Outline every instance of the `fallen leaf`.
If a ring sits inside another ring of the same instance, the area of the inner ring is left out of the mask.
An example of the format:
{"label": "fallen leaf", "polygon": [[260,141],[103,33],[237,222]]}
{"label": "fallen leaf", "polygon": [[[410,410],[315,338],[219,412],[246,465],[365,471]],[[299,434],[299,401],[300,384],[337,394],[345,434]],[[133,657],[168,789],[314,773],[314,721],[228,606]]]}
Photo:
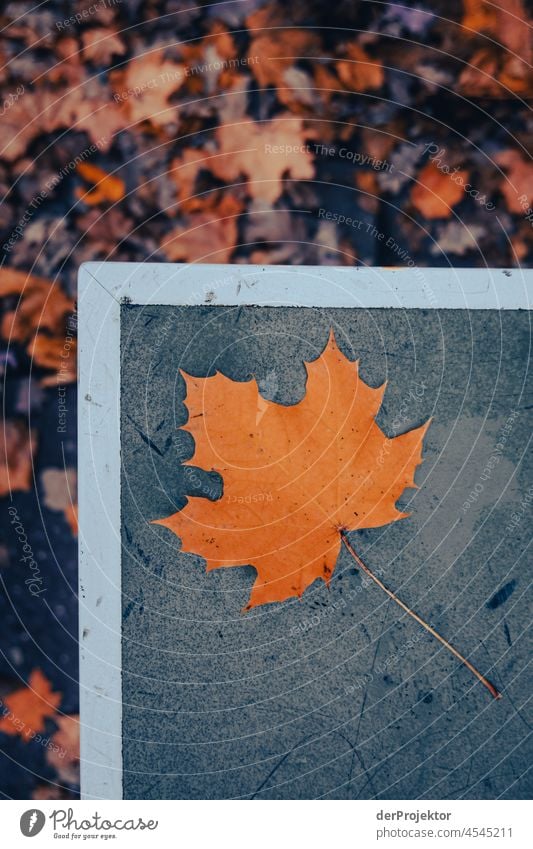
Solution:
{"label": "fallen leaf", "polygon": [[214,262],[223,263],[228,262],[236,244],[238,232],[238,217],[243,208],[242,203],[230,196],[225,196],[216,209],[206,211],[191,215],[188,221],[188,225],[181,225],[167,234],[161,243],[161,249],[169,261],[198,262]]}
{"label": "fallen leaf", "polygon": [[44,376],[39,383],[44,387],[75,382],[77,378],[76,356],[77,346],[76,340],[73,339],[70,345],[68,356],[65,356],[64,340],[60,338],[53,338],[39,333],[34,337],[34,341],[28,347],[28,353],[36,365],[53,370],[53,374]]}
{"label": "fallen leaf", "polygon": [[48,783],[44,784],[37,784],[30,797],[35,800],[51,800],[68,799],[77,798],[72,793],[57,785],[52,783]]}
{"label": "fallen leaf", "polygon": [[132,59],[124,69],[114,71],[110,74],[114,92],[114,97],[131,123],[146,121],[158,128],[173,122],[177,117],[177,107],[169,104],[169,97],[182,86],[186,78],[184,65],[164,59],[163,51],[155,51]]}
{"label": "fallen leaf", "polygon": [[[423,167],[418,176],[418,181],[413,187],[411,193],[411,200],[416,209],[429,219],[446,218],[452,216],[452,209],[465,195],[463,186],[453,180],[451,175],[442,172],[434,162],[429,162]],[[469,179],[469,172],[460,169],[455,175],[458,180],[462,178],[463,184],[467,184]]]}
{"label": "fallen leaf", "polygon": [[510,212],[524,214],[533,201],[533,166],[530,160],[526,160],[517,149],[508,149],[494,155],[494,161],[506,170],[506,178],[501,183],[500,188]]}
{"label": "fallen leaf", "polygon": [[96,144],[100,151],[108,150],[112,143],[116,132],[124,128],[128,122],[127,117],[110,96],[109,88],[96,78],[84,77],[84,83],[72,88],[65,86],[60,89],[39,88],[34,92],[28,91],[14,103],[2,119],[3,143],[0,149],[0,157],[12,162],[24,154],[32,141],[43,133],[52,133],[61,128],[78,131],[86,131],[92,143]]}
{"label": "fallen leaf", "polygon": [[346,52],[346,58],[336,63],[336,68],[339,78],[349,90],[360,92],[381,88],[384,81],[384,72],[381,62],[371,58],[365,50],[359,44],[349,43]]}
{"label": "fallen leaf", "polygon": [[[386,387],[370,388],[358,375],[358,364],[350,361],[339,351],[332,333],[323,354],[306,366],[308,375],[306,394],[301,402],[290,407],[261,399],[255,379],[238,383],[219,373],[209,378],[198,378],[182,373],[186,383],[189,421],[185,428],[195,439],[194,465],[219,472],[224,481],[224,497],[215,501],[191,497],[183,510],[156,521],[182,538],[183,551],[199,554],[207,560],[207,569],[252,564],[258,573],[247,608],[300,595],[317,579],[330,580],[341,546],[340,530],[378,527],[408,516],[394,506],[406,488],[414,486],[415,467],[422,461],[422,442],[429,423],[389,440],[375,422]],[[263,414],[258,421],[257,413],[260,403]]]}
{"label": "fallen leaf", "polygon": [[471,36],[486,30],[492,32],[497,23],[497,11],[495,6],[491,3],[486,3],[485,0],[463,0],[464,12],[462,22],[462,26],[468,31],[467,34]]}
{"label": "fallen leaf", "polygon": [[15,309],[5,311],[0,330],[2,335],[7,339],[25,344],[28,355],[41,367],[53,370],[54,374],[43,378],[42,386],[56,385],[58,376],[63,384],[76,380],[76,341],[74,336],[75,314],[73,300],[64,294],[57,283],[53,284],[48,280],[8,268],[0,270],[0,298],[19,295],[20,299]]}
{"label": "fallen leaf", "polygon": [[222,125],[215,131],[219,150],[222,155],[211,160],[210,169],[213,174],[226,182],[239,181],[244,175],[248,180],[248,189],[251,197],[274,203],[283,192],[283,176],[287,173],[294,179],[310,179],[314,176],[313,156],[303,140],[304,134],[302,120],[284,116],[262,124],[253,122],[240,123],[236,125]]}
{"label": "fallen leaf", "polygon": [[529,17],[522,0],[506,0],[505,4],[496,5],[488,0],[464,0],[464,15],[462,23],[466,33],[471,37],[479,36],[487,42],[473,53],[459,79],[459,86],[464,93],[475,97],[484,96],[505,98],[509,96],[509,91],[525,96],[531,96],[533,92],[533,76],[531,70],[533,55]]}
{"label": "fallen leaf", "polygon": [[378,208],[380,191],[375,172],[358,169],[355,173],[355,182],[357,187],[361,192],[358,198],[359,205],[367,212],[372,214],[376,214]]}
{"label": "fallen leaf", "polygon": [[77,170],[81,177],[87,182],[95,186],[93,190],[85,191],[79,187],[76,191],[76,196],[84,201],[87,205],[91,206],[103,203],[114,203],[122,199],[125,193],[125,185],[124,181],[115,175],[111,175],[98,166],[88,162],[82,162],[77,165]]}
{"label": "fallen leaf", "polygon": [[4,497],[15,491],[30,491],[33,481],[32,473],[33,465],[33,459],[37,445],[36,432],[28,430],[24,421],[5,419],[0,437],[0,497]]}
{"label": "fallen leaf", "polygon": [[68,784],[78,785],[80,778],[80,744],[79,740],[80,736],[79,715],[74,715],[56,716],[55,721],[59,728],[51,737],[51,742],[55,748],[46,748],[46,761],[56,772],[60,780]]}
{"label": "fallen leaf", "polygon": [[121,40],[117,32],[114,28],[103,28],[88,29],[82,32],[83,57],[97,64],[108,65],[114,56],[123,56],[126,52],[126,46]]}
{"label": "fallen leaf", "polygon": [[77,495],[77,473],[75,468],[56,469],[48,468],[41,473],[41,482],[44,496],[43,501],[45,506],[52,510],[62,511],[73,533],[77,535],[77,513],[76,509]]}
{"label": "fallen leaf", "polygon": [[529,255],[533,248],[533,231],[530,223],[524,220],[519,227],[517,233],[511,237],[512,247],[513,251],[512,255],[513,265],[519,267]]}
{"label": "fallen leaf", "polygon": [[57,709],[61,702],[62,694],[58,692],[53,692],[49,681],[40,670],[36,669],[30,675],[27,686],[17,690],[3,699],[3,714],[0,718],[0,731],[11,736],[17,735],[27,742],[45,729],[45,720],[49,718],[55,718]]}
{"label": "fallen leaf", "polygon": [[21,296],[16,309],[12,311],[6,311],[2,319],[1,332],[3,337],[13,341],[26,342],[34,331],[44,329],[53,332],[61,325],[65,316],[74,309],[74,301],[66,296],[57,283],[53,285],[49,280],[9,268],[3,268],[0,272],[0,299],[16,295]]}
{"label": "fallen leaf", "polygon": [[462,256],[470,250],[480,250],[480,245],[479,240],[486,235],[486,231],[484,227],[476,224],[466,224],[462,221],[452,220],[439,228],[437,236],[437,242],[430,247],[430,253],[441,257],[451,253]]}
{"label": "fallen leaf", "polygon": [[207,36],[195,43],[182,45],[182,55],[185,66],[185,85],[190,94],[214,94],[232,86],[240,75],[237,70],[246,70],[246,65],[241,65],[241,57],[237,57],[237,52],[233,38],[223,24],[218,21],[211,25]]}
{"label": "fallen leaf", "polygon": [[195,196],[195,184],[199,172],[203,170],[209,170],[211,161],[215,154],[202,149],[192,149],[188,148],[178,157],[171,162],[170,175],[176,186],[178,198],[178,212],[185,211],[189,212],[202,210],[204,203],[203,199]]}
{"label": "fallen leaf", "polygon": [[295,63],[303,57],[309,58],[322,55],[321,39],[313,31],[291,28],[286,28],[278,30],[266,31],[254,37],[251,41],[247,56],[250,70],[261,87],[273,86],[277,88],[280,101],[289,107],[301,102],[311,105],[313,101],[312,80],[300,69],[295,67]]}
{"label": "fallen leaf", "polygon": [[89,240],[100,243],[104,246],[106,254],[112,254],[123,240],[130,237],[135,227],[132,219],[126,216],[122,210],[117,207],[111,207],[104,210],[91,209],[80,215],[77,219],[77,225]]}

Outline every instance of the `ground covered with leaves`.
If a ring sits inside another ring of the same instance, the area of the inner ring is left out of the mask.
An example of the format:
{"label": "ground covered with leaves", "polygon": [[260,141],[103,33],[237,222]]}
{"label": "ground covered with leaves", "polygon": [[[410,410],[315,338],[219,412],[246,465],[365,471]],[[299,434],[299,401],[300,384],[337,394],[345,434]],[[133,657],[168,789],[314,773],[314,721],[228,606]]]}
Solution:
{"label": "ground covered with leaves", "polygon": [[0,489],[2,522],[6,529],[0,549],[2,631],[0,635],[0,789],[7,798],[73,798],[78,786],[77,721],[76,422],[75,418],[76,278],[80,263],[89,260],[427,266],[531,266],[533,213],[531,30],[524,0],[456,0],[402,4],[348,0],[287,4],[250,0],[192,5],[181,0],[106,0],[33,4],[14,0],[3,5],[1,22],[0,279],[4,427],[1,445]]}

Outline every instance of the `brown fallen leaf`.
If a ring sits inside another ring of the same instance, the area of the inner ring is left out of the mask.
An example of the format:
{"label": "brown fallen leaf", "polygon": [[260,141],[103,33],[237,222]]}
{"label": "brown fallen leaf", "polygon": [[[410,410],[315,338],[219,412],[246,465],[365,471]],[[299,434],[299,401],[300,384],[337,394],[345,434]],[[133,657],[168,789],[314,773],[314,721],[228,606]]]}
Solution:
{"label": "brown fallen leaf", "polygon": [[49,800],[72,799],[77,797],[73,793],[53,783],[48,783],[44,784],[37,784],[31,794],[31,798],[35,800]]}
{"label": "brown fallen leaf", "polygon": [[94,185],[94,189],[87,191],[77,187],[76,196],[84,201],[87,205],[91,206],[103,203],[114,203],[122,199],[125,194],[125,184],[123,180],[117,176],[108,174],[106,171],[98,166],[88,162],[82,162],[77,165],[77,170],[81,177],[88,183]]}
{"label": "brown fallen leaf", "polygon": [[0,732],[13,736],[18,735],[26,742],[45,729],[45,719],[56,717],[56,711],[61,702],[62,694],[53,691],[49,681],[39,669],[35,669],[30,675],[27,686],[17,690],[3,699],[4,711],[0,719]]}
{"label": "brown fallen leaf", "polygon": [[83,57],[97,64],[108,65],[112,60],[114,56],[123,56],[126,52],[126,46],[119,36],[118,32],[113,27],[101,27],[92,29],[84,30],[81,36],[83,47]]}
{"label": "brown fallen leaf", "polygon": [[55,52],[57,60],[48,71],[46,77],[47,83],[52,83],[68,87],[73,89],[77,87],[82,83],[86,76],[78,41],[74,36],[64,36],[57,40],[55,48]]}
{"label": "brown fallen leaf", "polygon": [[60,780],[68,784],[78,785],[80,780],[80,728],[78,715],[56,716],[55,721],[59,728],[51,737],[51,742],[55,748],[46,748],[46,761],[56,772]]}
{"label": "brown fallen leaf", "polygon": [[2,118],[3,139],[0,145],[0,158],[11,162],[23,155],[32,141],[44,133],[52,133],[59,129],[67,129],[80,132],[85,130],[91,141],[102,151],[107,151],[113,142],[115,133],[124,128],[128,122],[127,117],[111,97],[108,86],[97,79],[85,76],[82,85],[73,87],[64,86],[59,89],[39,88],[35,92],[27,91],[24,96],[18,99]]}
{"label": "brown fallen leaf", "polygon": [[230,88],[240,75],[239,71],[247,69],[241,63],[233,37],[221,22],[216,21],[210,26],[208,34],[197,42],[182,45],[182,58],[185,65],[185,87],[190,94],[213,94],[218,91],[222,93],[226,88]]}
{"label": "brown fallen leaf", "polygon": [[223,125],[218,127],[215,134],[221,156],[211,160],[210,171],[225,182],[241,181],[244,176],[248,181],[248,191],[252,197],[273,204],[283,192],[283,176],[289,174],[292,179],[299,180],[311,179],[314,174],[313,156],[311,150],[307,150],[302,121],[288,116],[280,116],[266,123],[245,122],[234,125]]}
{"label": "brown fallen leaf", "polygon": [[244,206],[236,199],[231,196],[225,196],[216,208],[193,214],[189,217],[187,225],[180,225],[165,236],[160,245],[161,249],[169,261],[198,262],[213,262],[224,263],[229,261],[237,241],[238,229],[238,218]]}
{"label": "brown fallen leaf", "polygon": [[192,496],[182,510],[153,522],[169,529],[182,539],[182,552],[198,554],[206,559],[207,569],[252,565],[257,574],[246,609],[299,596],[318,578],[329,584],[342,544],[369,578],[473,672],[496,699],[501,694],[452,646],[383,584],[363,562],[348,540],[347,530],[375,528],[409,517],[395,505],[406,489],[415,487],[415,469],[422,461],[423,440],[430,422],[401,435],[388,439],[376,422],[387,384],[372,389],[359,376],[358,363],[350,362],[338,348],[332,331],[325,349],[317,359],[307,364],[306,396],[296,405],[286,406],[261,398],[256,379],[238,383],[217,372],[213,377],[199,378],[181,372],[186,384],[189,419],[185,428],[194,438],[195,451],[189,464],[218,472],[224,481],[223,496],[216,501]]}
{"label": "brown fallen leaf", "polygon": [[[417,210],[428,219],[446,218],[452,216],[452,209],[465,195],[463,186],[454,180],[450,174],[443,173],[434,162],[429,162],[423,167],[418,176],[418,180],[411,190],[411,201]],[[458,180],[462,180],[463,184],[467,184],[469,179],[469,172],[465,170],[460,170],[453,176]]]}
{"label": "brown fallen leaf", "polygon": [[106,254],[112,254],[123,240],[128,238],[134,229],[134,222],[119,207],[115,206],[103,210],[92,208],[81,214],[76,220],[76,225],[91,243],[98,243],[102,245]]}
{"label": "brown fallen leaf", "polygon": [[355,173],[355,181],[357,188],[361,190],[361,194],[358,197],[358,201],[361,208],[374,215],[378,210],[380,191],[375,172],[358,169]]}
{"label": "brown fallen leaf", "polygon": [[529,255],[533,248],[533,231],[530,222],[524,220],[519,226],[516,234],[511,237],[513,265],[519,267]]}
{"label": "brown fallen leaf", "polygon": [[203,198],[195,197],[195,185],[197,177],[200,171],[209,169],[214,155],[206,150],[188,148],[172,161],[170,169],[170,176],[176,186],[178,201],[178,208],[172,211],[172,213],[201,211],[204,207],[205,202]]}
{"label": "brown fallen leaf", "polygon": [[164,59],[163,51],[155,51],[132,59],[125,68],[111,72],[110,76],[114,92],[114,98],[131,123],[148,122],[158,129],[177,120],[177,107],[169,104],[169,99],[172,94],[182,87],[186,78],[183,64]]}
{"label": "brown fallen leaf", "polygon": [[0,497],[4,497],[15,491],[28,491],[32,488],[33,478],[32,474],[33,464],[33,458],[35,454],[37,445],[37,437],[35,431],[29,431],[24,421],[5,419],[0,436]]}
{"label": "brown fallen leaf", "polygon": [[384,71],[380,61],[372,58],[360,45],[351,42],[346,49],[346,58],[336,63],[336,68],[339,78],[349,90],[363,92],[380,88],[384,81]]}
{"label": "brown fallen leaf", "polygon": [[77,473],[75,468],[54,469],[50,468],[44,470],[41,474],[41,483],[43,490],[43,502],[49,509],[63,512],[73,534],[77,535]]}
{"label": "brown fallen leaf", "polygon": [[[260,32],[252,38],[247,56],[249,69],[261,87],[273,86],[277,88],[279,100],[290,108],[306,101],[305,89],[310,88],[311,78],[307,80],[302,70],[295,67],[295,63],[303,57],[309,58],[322,55],[321,39],[313,31],[293,28]],[[304,92],[300,90],[303,86]]]}

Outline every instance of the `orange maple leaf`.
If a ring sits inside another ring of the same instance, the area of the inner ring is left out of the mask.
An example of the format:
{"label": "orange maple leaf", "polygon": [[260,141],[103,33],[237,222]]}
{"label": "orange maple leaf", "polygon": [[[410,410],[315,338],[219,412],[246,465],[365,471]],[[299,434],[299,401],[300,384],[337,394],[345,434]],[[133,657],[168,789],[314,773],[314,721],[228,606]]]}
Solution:
{"label": "orange maple leaf", "polygon": [[[261,399],[255,378],[245,383],[235,382],[219,373],[210,378],[196,378],[183,373],[187,385],[188,429],[196,441],[194,464],[221,473],[224,483],[224,496],[215,502],[193,497],[180,512],[157,521],[181,537],[184,551],[197,553],[206,558],[208,570],[226,566],[253,565],[258,573],[247,608],[300,595],[315,579],[330,580],[341,547],[340,529],[375,528],[408,516],[394,505],[407,487],[414,487],[415,468],[422,460],[422,442],[429,423],[389,440],[374,421],[384,396],[385,384],[377,389],[369,387],[358,374],[358,363],[349,361],[338,349],[332,332],[326,347],[318,359],[306,365],[308,375],[306,396],[296,405],[286,406]],[[259,402],[263,415],[257,417]]]}
{"label": "orange maple leaf", "polygon": [[34,669],[29,678],[28,685],[3,698],[2,713],[0,720],[0,732],[13,736],[18,735],[23,739],[28,741],[45,729],[45,719],[55,716],[63,695],[58,692],[53,692],[49,681],[39,669]]}

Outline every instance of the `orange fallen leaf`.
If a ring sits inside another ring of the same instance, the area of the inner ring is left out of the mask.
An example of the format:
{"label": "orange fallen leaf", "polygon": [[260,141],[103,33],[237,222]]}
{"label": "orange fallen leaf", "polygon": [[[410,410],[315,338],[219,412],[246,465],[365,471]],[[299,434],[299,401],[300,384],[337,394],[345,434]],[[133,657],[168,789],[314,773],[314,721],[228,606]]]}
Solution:
{"label": "orange fallen leaf", "polygon": [[464,15],[462,23],[467,36],[484,38],[486,43],[474,52],[459,79],[460,89],[465,93],[476,97],[483,96],[503,98],[509,96],[509,90],[519,95],[530,96],[533,92],[533,76],[531,70],[533,55],[529,18],[522,0],[508,0],[503,4],[497,5],[487,0],[464,0]]}
{"label": "orange fallen leaf", "polygon": [[0,718],[0,731],[11,736],[17,735],[27,742],[45,729],[45,720],[56,716],[56,711],[61,702],[62,694],[58,692],[53,692],[49,681],[39,669],[35,669],[31,674],[27,686],[17,690],[3,699],[3,714]]}
{"label": "orange fallen leaf", "polygon": [[16,295],[21,296],[15,310],[5,312],[1,326],[2,336],[6,339],[25,343],[34,331],[43,329],[53,332],[62,325],[65,315],[74,309],[74,301],[64,294],[59,285],[42,278],[9,268],[5,268],[0,271],[0,298]]}
{"label": "orange fallen leaf", "polygon": [[418,176],[418,181],[413,187],[411,193],[411,200],[416,209],[429,219],[446,218],[452,216],[452,208],[465,196],[463,184],[467,184],[469,179],[469,172],[460,169],[454,176],[458,180],[462,180],[463,185],[453,179],[451,175],[443,172],[432,161],[423,167]]}
{"label": "orange fallen leaf", "polygon": [[14,309],[5,311],[0,328],[2,336],[8,340],[25,344],[28,355],[41,367],[53,370],[54,374],[43,378],[42,385],[57,385],[57,376],[62,384],[76,381],[76,341],[74,336],[75,314],[73,300],[65,295],[57,283],[52,283],[48,280],[8,268],[0,270],[0,299],[20,295],[19,301]]}
{"label": "orange fallen leaf", "polygon": [[88,162],[78,163],[77,170],[81,177],[87,182],[95,186],[95,188],[87,192],[80,188],[76,189],[76,196],[82,199],[87,204],[91,206],[103,203],[113,203],[123,199],[125,192],[125,182],[117,176],[108,174],[106,171],[98,166]]}
{"label": "orange fallen leaf", "polygon": [[332,335],[321,357],[306,365],[308,376],[306,396],[300,403],[290,407],[270,402],[258,423],[256,414],[260,397],[256,381],[237,383],[220,374],[204,379],[183,374],[187,384],[188,430],[195,439],[194,465],[218,471],[224,479],[224,498],[208,503],[202,498],[191,498],[184,509],[158,522],[183,538],[183,550],[199,553],[207,559],[207,568],[252,564],[258,572],[248,607],[298,596],[317,578],[329,582],[341,547],[339,528],[375,528],[407,516],[394,505],[406,488],[414,486],[414,470],[421,461],[422,442],[428,424],[389,441],[375,421],[386,388],[372,389],[359,377],[357,363],[350,362],[339,350]]}
{"label": "orange fallen leaf", "polygon": [[[60,369],[62,373],[62,383],[71,382],[76,379],[76,349],[75,342],[72,343],[71,356],[63,363],[62,358],[64,341],[59,337],[53,337],[49,336],[44,333],[39,333],[35,335],[32,343],[28,347],[28,352],[35,363],[40,366],[47,369],[51,369],[57,373]],[[55,385],[58,383],[52,375],[42,381],[42,385]]]}
{"label": "orange fallen leaf", "polygon": [[24,422],[6,419],[0,432],[0,497],[4,497],[13,491],[29,491],[32,486],[33,457],[37,446],[36,442],[37,438],[35,431],[29,431]]}
{"label": "orange fallen leaf", "polygon": [[525,213],[533,202],[533,166],[530,160],[526,160],[517,149],[507,149],[494,156],[495,162],[506,170],[507,178],[503,180],[500,186],[510,212],[517,213]]}
{"label": "orange fallen leaf", "polygon": [[493,5],[482,0],[463,0],[464,12],[462,21],[462,25],[467,31],[467,35],[473,35],[484,30],[493,31],[497,23],[497,13],[496,9]]}
{"label": "orange fallen leaf", "polygon": [[236,125],[222,125],[216,131],[217,146],[223,155],[211,160],[209,168],[214,175],[227,182],[239,181],[243,176],[248,178],[248,189],[251,196],[269,203],[276,202],[283,190],[283,176],[287,173],[294,179],[311,179],[314,174],[313,157],[305,142],[302,120],[284,116],[280,116],[267,123],[243,122]]}
{"label": "orange fallen leaf", "polygon": [[209,378],[197,378],[182,372],[187,388],[188,424],[184,427],[195,439],[194,465],[218,472],[223,478],[223,496],[215,501],[193,496],[181,511],[155,521],[182,538],[182,552],[198,554],[206,559],[207,570],[252,564],[257,574],[246,609],[299,596],[318,578],[329,584],[342,544],[365,575],[462,662],[498,700],[502,695],[462,654],[392,592],[363,562],[348,540],[347,531],[377,527],[409,517],[395,505],[407,488],[415,487],[415,469],[422,461],[423,440],[430,421],[399,436],[388,439],[376,422],[387,384],[372,389],[359,377],[358,363],[349,361],[338,349],[332,330],[326,348],[316,360],[306,364],[307,382],[305,398],[289,407],[261,398],[256,379],[238,383],[219,373]]}

